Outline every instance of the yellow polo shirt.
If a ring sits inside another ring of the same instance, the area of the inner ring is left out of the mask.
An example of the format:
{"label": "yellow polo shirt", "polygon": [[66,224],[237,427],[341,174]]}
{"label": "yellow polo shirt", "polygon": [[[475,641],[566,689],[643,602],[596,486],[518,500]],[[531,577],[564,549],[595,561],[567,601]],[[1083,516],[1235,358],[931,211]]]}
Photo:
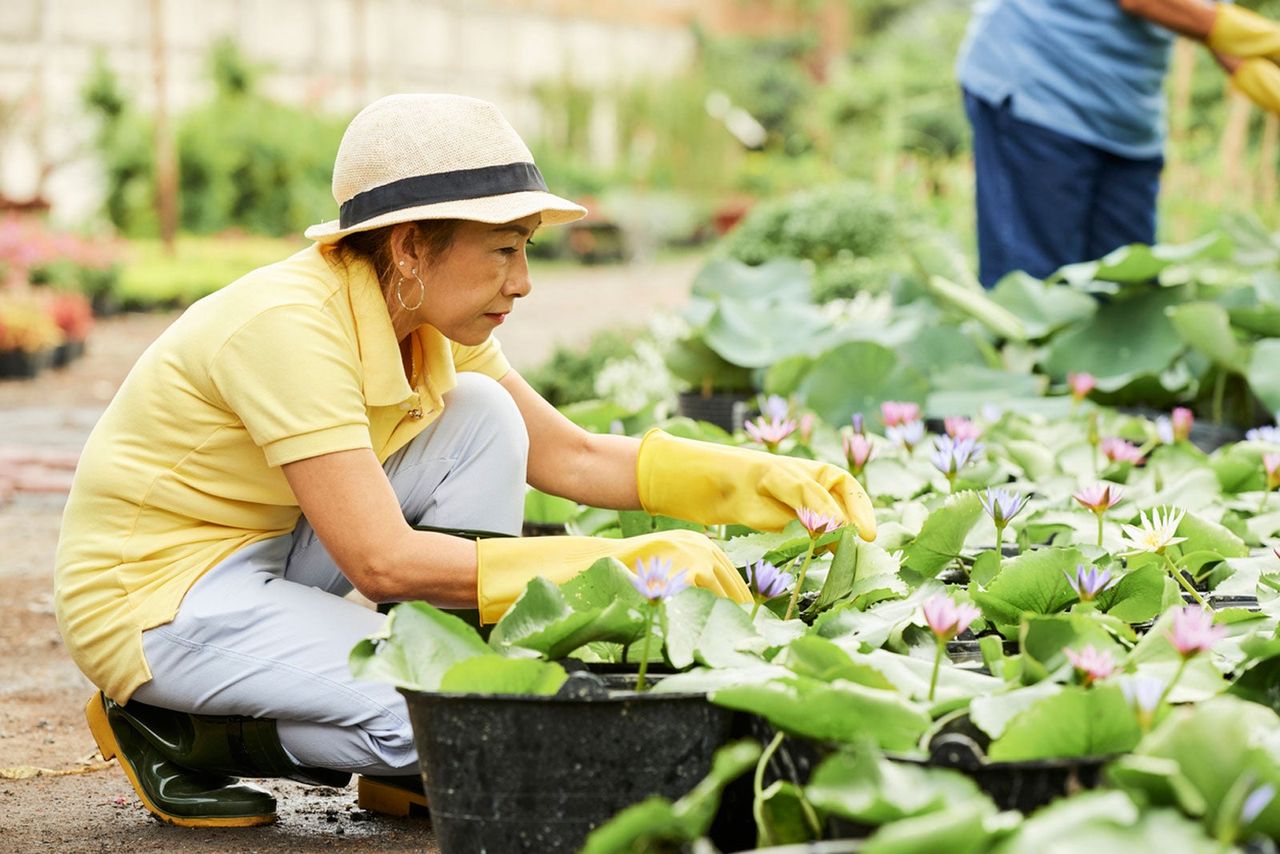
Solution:
{"label": "yellow polo shirt", "polygon": [[[499,380],[510,369],[495,339],[474,347],[455,344],[427,325],[412,334],[419,368],[411,388],[382,294],[368,264],[331,265],[317,244],[285,260],[253,272],[193,305],[143,353],[91,434],[82,454],[64,513],[55,568],[55,605],[59,626],[71,656],[88,678],[120,703],[151,678],[143,653],[142,631],[172,621],[186,592],[203,574],[248,544],[291,532],[301,513],[280,466],[285,463],[341,450],[371,448],[383,462],[443,412],[443,395],[455,386],[457,371],[478,371]],[[420,420],[409,417],[415,407],[424,411]]]}

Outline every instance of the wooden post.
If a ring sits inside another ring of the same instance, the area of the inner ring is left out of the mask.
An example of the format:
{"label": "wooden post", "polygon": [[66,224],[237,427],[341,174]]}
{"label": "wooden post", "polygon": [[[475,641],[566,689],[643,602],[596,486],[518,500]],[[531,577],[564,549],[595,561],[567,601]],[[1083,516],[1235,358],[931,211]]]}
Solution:
{"label": "wooden post", "polygon": [[166,51],[164,37],[164,0],[149,0],[151,22],[151,47],[155,96],[154,125],[156,204],[161,238],[167,252],[173,255],[178,221],[178,175],[176,151],[170,128],[166,92]]}
{"label": "wooden post", "polygon": [[1222,179],[1217,188],[1217,204],[1230,201],[1233,207],[1247,206],[1251,200],[1251,192],[1244,163],[1251,105],[1247,97],[1229,88],[1228,101],[1228,116],[1220,142],[1219,157],[1222,169]]}
{"label": "wooden post", "polygon": [[1277,160],[1280,155],[1280,116],[1268,111],[1265,115],[1257,168],[1257,185],[1259,196],[1259,206],[1263,215],[1268,218],[1270,225],[1274,227],[1274,219],[1278,198],[1277,171]]}

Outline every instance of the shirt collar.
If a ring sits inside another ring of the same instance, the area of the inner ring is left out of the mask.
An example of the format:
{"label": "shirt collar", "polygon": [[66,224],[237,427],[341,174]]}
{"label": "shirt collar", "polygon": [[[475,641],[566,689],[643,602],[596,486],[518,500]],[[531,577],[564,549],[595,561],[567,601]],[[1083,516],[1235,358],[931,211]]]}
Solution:
{"label": "shirt collar", "polygon": [[391,406],[401,404],[415,395],[405,376],[400,349],[379,284],[367,262],[353,258],[351,274],[348,278],[348,288],[363,374],[365,399],[368,406]]}

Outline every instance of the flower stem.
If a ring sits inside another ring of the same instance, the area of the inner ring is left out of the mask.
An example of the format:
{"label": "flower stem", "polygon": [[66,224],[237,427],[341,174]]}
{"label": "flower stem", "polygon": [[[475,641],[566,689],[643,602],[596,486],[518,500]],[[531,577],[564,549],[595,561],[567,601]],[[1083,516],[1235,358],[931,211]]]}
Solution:
{"label": "flower stem", "polygon": [[1103,520],[1103,512],[1097,512],[1097,546],[1101,548],[1103,544],[1104,525]]}
{"label": "flower stem", "polygon": [[753,597],[754,601],[754,605],[750,613],[749,620],[753,623],[761,605],[763,600],[757,596]]}
{"label": "flower stem", "polygon": [[1153,719],[1163,705],[1167,700],[1176,684],[1180,679],[1187,665],[1188,658],[1182,657],[1178,667],[1172,679],[1166,686],[1159,698],[1152,713]]}
{"label": "flower stem", "polygon": [[1224,400],[1227,378],[1227,374],[1225,370],[1219,369],[1215,381],[1213,390],[1212,413],[1212,417],[1214,424],[1219,426],[1223,423],[1224,409]]}
{"label": "flower stem", "polygon": [[646,610],[646,616],[640,666],[638,671],[636,687],[637,692],[643,691],[645,687],[645,676],[649,659],[649,652],[652,633],[652,625],[657,605],[651,602]]}
{"label": "flower stem", "polygon": [[805,577],[813,556],[816,539],[811,535],[806,553],[796,579],[792,595],[785,613],[784,619],[790,619],[795,613],[799,596]]}
{"label": "flower stem", "polygon": [[1270,493],[1270,484],[1268,483],[1262,499],[1259,505],[1258,510],[1259,513],[1263,512],[1267,506]]}
{"label": "flower stem", "polygon": [[940,664],[945,650],[945,641],[940,637],[936,637],[936,647],[935,658],[931,677],[928,701],[933,702],[935,697],[940,668]]}
{"label": "flower stem", "polygon": [[1202,608],[1208,609],[1208,605],[1191,583],[1177,567],[1167,553],[1163,555],[1169,570],[1180,584],[1184,588]]}
{"label": "flower stem", "polygon": [[1007,524],[1008,523],[995,523],[995,528],[997,537],[996,544],[996,551],[997,555],[1003,558],[1003,532]]}
{"label": "flower stem", "polygon": [[768,844],[772,843],[763,814],[763,778],[768,763],[780,745],[784,737],[783,733],[779,731],[762,753],[756,767],[753,782],[753,788],[754,794],[752,810],[760,837],[759,841],[763,844]]}

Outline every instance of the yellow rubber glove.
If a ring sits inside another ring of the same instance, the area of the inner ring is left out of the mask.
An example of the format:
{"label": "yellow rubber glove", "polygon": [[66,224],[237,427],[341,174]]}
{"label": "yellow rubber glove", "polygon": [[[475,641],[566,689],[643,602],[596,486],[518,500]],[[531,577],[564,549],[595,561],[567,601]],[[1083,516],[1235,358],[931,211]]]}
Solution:
{"label": "yellow rubber glove", "polygon": [[1280,114],[1280,66],[1267,59],[1255,58],[1244,61],[1231,77],[1233,85],[1260,107],[1273,113]]}
{"label": "yellow rubber glove", "polygon": [[522,593],[530,580],[540,575],[557,584],[567,581],[603,557],[615,557],[634,572],[637,560],[659,558],[672,561],[672,574],[687,570],[685,578],[689,583],[743,603],[752,601],[750,590],[727,556],[706,535],[686,530],[674,530],[621,539],[569,536],[522,538],[490,538],[477,540],[477,598],[482,623],[496,622]]}
{"label": "yellow rubber glove", "polygon": [[1216,52],[1239,57],[1280,57],[1280,25],[1261,15],[1233,4],[1217,4],[1215,20],[1205,44]]}
{"label": "yellow rubber glove", "polygon": [[803,507],[854,525],[863,540],[874,540],[877,528],[871,501],[857,480],[845,470],[828,463],[770,454],[765,452],[673,437],[655,428],[646,433],[640,446],[637,469],[640,501],[646,511],[697,522],[705,525],[735,523],[766,531],[778,531],[797,516],[796,511]]}

